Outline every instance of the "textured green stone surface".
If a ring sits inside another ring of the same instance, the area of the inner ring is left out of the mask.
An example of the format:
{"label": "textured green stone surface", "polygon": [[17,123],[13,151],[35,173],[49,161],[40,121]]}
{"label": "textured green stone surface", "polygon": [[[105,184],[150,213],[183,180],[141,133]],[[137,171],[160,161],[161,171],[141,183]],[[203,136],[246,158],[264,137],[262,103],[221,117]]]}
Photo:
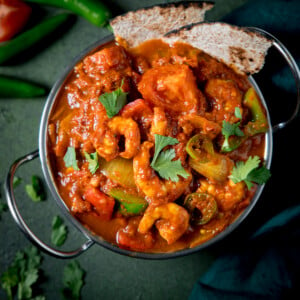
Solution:
{"label": "textured green stone surface", "polygon": [[[96,245],[77,258],[81,265],[86,271],[85,283],[82,293],[82,299],[186,299],[195,281],[207,268],[213,260],[213,253],[208,250],[184,257],[168,260],[153,261],[130,258],[117,254]],[[97,28],[81,18],[74,18],[73,24],[59,36],[41,46],[37,53],[33,52],[22,58],[16,63],[0,67],[0,74],[6,74],[34,81],[50,88],[72,59],[88,46],[109,33],[106,29]],[[40,119],[46,97],[34,99],[0,99],[0,175],[1,189],[7,172],[10,165],[14,160],[38,148],[38,135]],[[51,223],[53,216],[62,214],[49,193],[46,201],[39,203],[33,203],[26,195],[24,191],[25,184],[30,182],[30,178],[32,174],[42,175],[39,159],[23,166],[17,174],[22,178],[22,184],[16,189],[16,193],[21,213],[30,227],[43,241],[50,243]],[[5,270],[18,250],[31,244],[18,229],[9,212],[4,212],[0,221],[0,274]],[[62,271],[68,261],[53,258],[43,254],[42,268],[44,272],[45,279],[41,286],[47,299],[59,299],[62,286]],[[234,8],[248,1],[218,0],[214,10],[208,13],[208,19],[217,20]],[[115,12],[124,12],[128,10],[163,2],[163,1],[120,1],[113,1]],[[67,241],[61,249],[72,250],[78,247],[85,240],[82,236],[71,224],[66,221],[69,229],[69,235]],[[45,8],[45,14],[55,13],[55,9]],[[0,289],[0,299],[5,299],[5,293]],[[1,191],[1,201],[4,201],[3,191]]]}

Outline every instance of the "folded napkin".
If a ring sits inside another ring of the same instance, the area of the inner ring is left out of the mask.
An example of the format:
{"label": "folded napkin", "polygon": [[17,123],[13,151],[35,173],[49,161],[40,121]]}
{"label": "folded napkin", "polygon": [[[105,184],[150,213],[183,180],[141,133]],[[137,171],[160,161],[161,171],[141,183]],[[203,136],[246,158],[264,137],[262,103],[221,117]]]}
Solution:
{"label": "folded napkin", "polygon": [[299,291],[300,265],[300,205],[288,209],[273,218],[257,231],[247,243],[225,255],[221,255],[204,275],[198,281],[195,285],[190,296],[190,300],[195,299],[208,300],[219,299],[217,300],[228,299],[234,300],[239,299],[299,299]]}
{"label": "folded napkin", "polygon": [[[217,252],[216,260],[204,275],[195,284],[189,298],[191,300],[199,299],[203,300],[226,299],[300,299],[300,226],[299,183],[299,174],[300,164],[299,151],[294,138],[299,139],[300,120],[298,120],[275,136],[273,161],[271,170],[273,174],[255,208],[233,236],[214,246],[212,250]],[[241,26],[256,26],[268,31],[279,39],[290,51],[299,65],[300,61],[300,0],[252,0],[225,17],[222,21]],[[266,99],[272,101],[271,114],[272,119],[277,124],[277,119],[281,121],[288,117],[283,116],[286,109],[290,115],[295,105],[295,89],[294,80],[284,61],[279,56],[271,50],[267,58],[266,66],[255,78],[263,92]]]}

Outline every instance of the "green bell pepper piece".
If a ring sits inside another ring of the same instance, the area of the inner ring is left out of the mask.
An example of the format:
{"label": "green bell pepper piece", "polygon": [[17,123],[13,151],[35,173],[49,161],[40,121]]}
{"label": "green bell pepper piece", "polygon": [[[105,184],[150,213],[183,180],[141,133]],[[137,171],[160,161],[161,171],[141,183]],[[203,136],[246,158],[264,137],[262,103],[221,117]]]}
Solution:
{"label": "green bell pepper piece", "polygon": [[125,215],[137,215],[141,213],[146,209],[148,205],[147,201],[143,198],[129,193],[119,188],[113,188],[107,193],[114,198],[119,202],[120,206],[120,212]]}

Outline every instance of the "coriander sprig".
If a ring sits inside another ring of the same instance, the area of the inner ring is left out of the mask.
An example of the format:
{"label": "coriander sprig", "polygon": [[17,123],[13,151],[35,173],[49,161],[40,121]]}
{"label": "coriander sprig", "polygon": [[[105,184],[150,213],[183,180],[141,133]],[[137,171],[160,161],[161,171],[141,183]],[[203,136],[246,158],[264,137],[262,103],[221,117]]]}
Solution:
{"label": "coriander sprig", "polygon": [[169,145],[174,145],[180,143],[176,138],[168,137],[156,134],[155,135],[155,152],[151,163],[151,167],[156,171],[157,171],[162,178],[173,181],[174,182],[178,182],[179,178],[178,175],[183,176],[181,177],[185,178],[189,177],[189,173],[183,168],[180,159],[173,161],[175,157],[175,149],[170,149],[162,151],[163,148]]}
{"label": "coriander sprig", "polygon": [[129,93],[123,92],[122,88],[123,84],[123,80],[122,79],[121,87],[114,91],[109,93],[105,93],[101,95],[100,94],[99,100],[103,105],[105,108],[108,117],[111,118],[117,114],[123,107],[126,104],[127,100],[127,94]]}
{"label": "coriander sprig", "polygon": [[64,157],[65,166],[68,168],[71,167],[75,170],[79,170],[77,158],[76,160],[76,152],[74,147],[69,146],[67,149],[67,151]]}
{"label": "coriander sprig", "polygon": [[238,161],[233,169],[231,174],[229,177],[234,183],[238,183],[239,182],[244,181],[248,188],[249,190],[253,186],[253,182],[260,184],[267,182],[271,175],[270,171],[265,167],[264,166],[260,167],[259,168],[260,160],[258,156],[253,156],[255,157],[250,156],[246,162]]}
{"label": "coriander sprig", "polygon": [[88,169],[89,167],[89,171],[93,174],[95,174],[95,173],[99,167],[99,163],[98,156],[97,152],[96,152],[89,154],[86,152],[84,152],[84,155],[86,159],[89,164]]}
{"label": "coriander sprig", "polygon": [[[245,135],[244,134],[243,132],[239,127],[241,122],[240,121],[236,123],[232,124],[230,122],[223,120],[222,127],[222,134],[223,134],[225,139],[224,140],[221,151],[228,152],[234,150],[232,149],[231,148],[229,142],[229,137],[234,135],[235,136],[241,137]],[[240,119],[242,119],[242,116],[241,111],[239,107],[235,107],[235,116]]]}

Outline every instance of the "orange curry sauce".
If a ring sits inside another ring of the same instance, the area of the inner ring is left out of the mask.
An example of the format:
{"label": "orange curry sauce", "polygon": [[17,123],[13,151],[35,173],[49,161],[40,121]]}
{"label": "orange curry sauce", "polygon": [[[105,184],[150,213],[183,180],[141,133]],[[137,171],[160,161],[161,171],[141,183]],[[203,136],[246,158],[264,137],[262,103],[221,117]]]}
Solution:
{"label": "orange curry sauce", "polygon": [[[256,184],[249,191],[243,182],[235,184],[229,179],[217,181],[199,174],[189,166],[189,158],[185,147],[190,138],[200,132],[213,142],[215,152],[226,158],[229,175],[234,163],[239,160],[245,161],[250,156],[258,155],[263,161],[265,142],[264,133],[255,135],[246,139],[239,148],[226,154],[219,152],[224,139],[221,131],[223,119],[234,124],[238,120],[234,112],[236,107],[240,108],[243,116],[242,125],[248,121],[250,112],[243,104],[243,96],[250,86],[246,76],[237,75],[234,71],[199,50],[184,44],[176,44],[172,47],[158,40],[149,41],[134,49],[125,49],[113,42],[105,45],[79,62],[73,70],[58,97],[49,121],[49,148],[52,170],[60,194],[74,216],[93,232],[119,247],[136,251],[155,252],[169,252],[196,246],[208,240],[226,228],[249,204],[256,190]],[[154,142],[154,134],[176,138],[180,143],[164,149],[175,149],[176,159],[180,159],[182,165],[189,175],[186,179],[180,177],[177,183],[162,178],[150,166],[155,147]],[[218,209],[209,222],[202,225],[196,225],[191,221],[191,217],[183,205],[186,196],[196,192],[206,193],[214,197]],[[117,188],[146,200],[148,204],[146,211],[133,215],[123,214],[118,201],[109,195],[111,188]],[[114,91],[121,87],[127,94],[127,103],[115,117],[108,118],[104,107],[99,100],[100,95]],[[78,170],[65,166],[64,157],[69,146],[76,150]],[[99,167],[94,174],[91,173],[85,153],[98,153]],[[110,161],[121,160],[120,169],[114,169],[113,174],[106,171]],[[206,121],[205,125],[197,126],[197,116]],[[161,211],[151,214],[157,207],[161,207]],[[141,222],[147,212],[147,219]],[[175,206],[167,205],[175,202]]]}

